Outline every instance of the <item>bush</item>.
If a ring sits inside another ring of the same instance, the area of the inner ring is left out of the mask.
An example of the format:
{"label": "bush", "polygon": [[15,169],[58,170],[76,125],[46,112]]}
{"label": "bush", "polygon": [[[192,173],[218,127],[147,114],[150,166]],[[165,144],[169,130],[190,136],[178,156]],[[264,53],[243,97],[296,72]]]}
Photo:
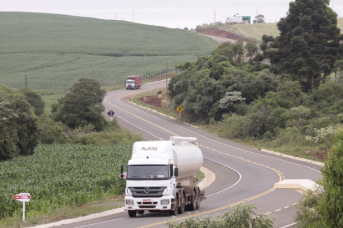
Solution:
{"label": "bush", "polygon": [[68,142],[68,139],[66,135],[63,131],[63,128],[60,126],[50,118],[44,114],[40,116],[39,121],[39,128],[40,132],[39,135],[39,139],[40,143],[45,144],[50,144],[57,143],[62,144]]}
{"label": "bush", "polygon": [[0,85],[0,160],[4,160],[12,158],[18,155],[29,155],[34,153],[34,150],[38,143],[38,123],[37,119],[32,110],[33,110],[23,94],[7,86]]}
{"label": "bush", "polygon": [[104,106],[102,105],[102,101],[106,92],[102,89],[99,82],[93,79],[86,79],[82,79],[78,79],[80,80],[72,86],[66,96],[60,99],[57,104],[52,107],[52,119],[55,121],[61,121],[69,127],[73,129],[79,127],[79,126],[83,127],[89,125],[93,125],[97,131],[101,131],[105,129],[107,122],[102,114],[104,110]]}
{"label": "bush", "polygon": [[228,228],[226,227],[235,228],[244,228],[248,227],[261,228],[273,228],[273,219],[265,215],[261,214],[257,214],[253,211],[257,208],[253,205],[238,205],[232,209],[221,216],[220,215],[215,218],[207,217],[198,217],[194,218],[192,217],[185,220],[181,222],[176,220],[168,221],[166,225],[170,228],[194,228],[192,227],[201,228]]}
{"label": "bush", "polygon": [[34,107],[34,113],[38,116],[39,116],[44,113],[45,104],[41,96],[37,93],[29,89],[26,89],[22,90],[22,92],[25,96],[27,101],[29,102],[32,107]]}

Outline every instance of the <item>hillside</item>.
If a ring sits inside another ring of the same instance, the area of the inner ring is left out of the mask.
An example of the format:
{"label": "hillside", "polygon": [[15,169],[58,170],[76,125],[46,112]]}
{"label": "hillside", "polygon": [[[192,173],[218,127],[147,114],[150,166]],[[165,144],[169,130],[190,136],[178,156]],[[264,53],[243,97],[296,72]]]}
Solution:
{"label": "hillside", "polygon": [[[227,30],[244,37],[248,37],[253,38],[257,40],[261,40],[262,35],[264,34],[268,35],[277,36],[279,35],[279,31],[277,28],[277,23],[263,23],[259,24],[237,24],[231,27],[225,27],[225,24],[222,29]],[[338,26],[341,30],[341,33],[343,33],[343,18],[339,18],[338,21]]]}
{"label": "hillside", "polygon": [[24,86],[23,73],[27,74],[29,88],[56,91],[65,90],[80,77],[89,77],[97,79],[104,85],[110,85],[123,82],[127,74],[151,74],[166,68],[165,60],[169,62],[170,67],[186,61],[194,61],[197,54],[208,54],[219,45],[213,40],[190,31],[138,24],[123,21],[103,20],[89,18],[50,14],[28,13],[0,12],[0,57],[0,83],[7,84],[20,89]]}

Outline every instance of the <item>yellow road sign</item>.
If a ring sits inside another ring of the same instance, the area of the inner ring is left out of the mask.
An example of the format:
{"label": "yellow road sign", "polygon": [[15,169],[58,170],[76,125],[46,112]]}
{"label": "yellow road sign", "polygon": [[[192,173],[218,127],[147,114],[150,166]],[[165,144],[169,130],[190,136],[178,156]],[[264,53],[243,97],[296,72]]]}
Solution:
{"label": "yellow road sign", "polygon": [[178,106],[176,110],[180,113],[184,110],[183,109],[181,106]]}

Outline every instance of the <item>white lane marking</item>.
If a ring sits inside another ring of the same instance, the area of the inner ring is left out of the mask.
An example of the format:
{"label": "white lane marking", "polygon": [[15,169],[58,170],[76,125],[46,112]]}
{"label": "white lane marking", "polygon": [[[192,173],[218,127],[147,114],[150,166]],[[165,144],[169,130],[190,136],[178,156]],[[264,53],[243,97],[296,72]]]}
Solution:
{"label": "white lane marking", "polygon": [[268,215],[272,213],[270,212],[266,212],[268,213],[264,213],[264,215]]}
{"label": "white lane marking", "polygon": [[122,119],[121,120],[126,122],[139,129],[149,134],[157,139],[161,139],[151,133],[141,128],[126,120],[122,118],[117,116],[116,118]]}
{"label": "white lane marking", "polygon": [[281,211],[283,209],[278,209],[276,210],[274,211],[276,212]]}
{"label": "white lane marking", "polygon": [[283,207],[286,209],[290,207],[291,206],[285,206],[287,207]]}
{"label": "white lane marking", "polygon": [[298,203],[294,203],[291,205],[296,205]]}
{"label": "white lane marking", "polygon": [[238,184],[241,180],[242,179],[242,175],[236,170],[226,165],[221,163],[205,157],[204,158],[218,164],[228,168],[229,169],[233,170],[235,172],[239,175],[239,179],[236,181],[237,182],[227,188],[218,192],[214,193],[210,195],[205,196],[208,197],[210,197],[225,191],[233,187]]}
{"label": "white lane marking", "polygon": [[297,224],[299,222],[296,222],[282,227],[280,228],[286,228]]}
{"label": "white lane marking", "polygon": [[112,220],[109,220],[101,222],[90,224],[76,227],[78,228],[87,227],[91,226],[105,223],[110,222],[111,222],[124,219],[128,218],[130,217],[125,217],[116,219]]}
{"label": "white lane marking", "polygon": [[[242,151],[260,156],[266,157],[277,160],[287,163],[303,167],[310,169],[316,172],[321,173],[320,171],[310,167],[292,162],[283,160],[283,159],[273,157],[266,155],[261,154],[254,152],[249,151],[232,146],[209,138],[193,131],[185,128],[181,126],[175,124],[167,120],[160,118],[149,113],[145,111],[144,110],[145,114],[150,115],[163,121],[165,121],[178,127],[193,133],[209,140],[226,146]],[[142,111],[142,110],[137,108],[133,106],[128,105],[121,101],[120,98],[123,98],[121,97],[116,100],[124,105],[125,105],[137,110]],[[113,106],[113,104],[109,103],[109,104]]]}

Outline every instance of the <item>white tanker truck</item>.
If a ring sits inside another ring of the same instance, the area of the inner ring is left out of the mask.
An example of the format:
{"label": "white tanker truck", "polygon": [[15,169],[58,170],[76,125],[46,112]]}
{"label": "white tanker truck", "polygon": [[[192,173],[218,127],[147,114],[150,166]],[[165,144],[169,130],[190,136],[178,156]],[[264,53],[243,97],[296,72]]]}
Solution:
{"label": "white tanker truck", "polygon": [[[169,141],[139,141],[134,143],[133,147],[132,156],[128,163],[126,176],[125,203],[125,207],[130,217],[135,217],[137,213],[142,215],[146,210],[151,211],[169,211],[170,215],[182,214],[186,210],[195,210],[199,208],[202,200],[206,199],[205,192],[200,190],[198,186],[193,186],[196,179],[194,176],[201,168],[203,161],[203,156],[201,150],[199,149],[197,139],[189,137],[171,137]],[[124,177],[122,165],[121,170],[121,177]]]}

